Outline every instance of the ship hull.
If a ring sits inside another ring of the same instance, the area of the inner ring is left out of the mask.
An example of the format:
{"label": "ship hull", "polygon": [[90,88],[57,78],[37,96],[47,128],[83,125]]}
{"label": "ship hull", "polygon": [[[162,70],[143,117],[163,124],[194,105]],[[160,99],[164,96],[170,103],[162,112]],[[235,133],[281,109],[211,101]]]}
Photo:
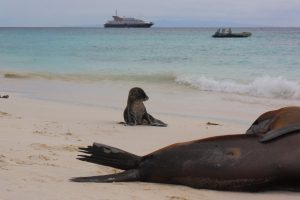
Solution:
{"label": "ship hull", "polygon": [[109,24],[107,23],[103,25],[105,26],[103,27],[108,28],[150,28],[153,24],[154,23],[140,24]]}

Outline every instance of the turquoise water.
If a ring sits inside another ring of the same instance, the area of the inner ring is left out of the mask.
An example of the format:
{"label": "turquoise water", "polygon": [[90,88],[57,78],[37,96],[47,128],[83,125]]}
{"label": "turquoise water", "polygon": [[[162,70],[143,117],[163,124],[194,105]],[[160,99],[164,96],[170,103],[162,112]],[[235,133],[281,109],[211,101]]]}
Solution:
{"label": "turquoise water", "polygon": [[154,82],[168,82],[207,91],[235,93],[245,95],[268,97],[291,98],[300,99],[300,38],[300,28],[234,28],[233,32],[250,31],[253,35],[248,38],[229,38],[223,39],[210,37],[217,29],[207,28],[166,28],[132,29],[77,28],[0,28],[0,72],[4,77],[7,73],[15,75],[9,77],[24,77],[37,76],[47,78],[62,77],[68,79],[80,79],[97,81],[106,80],[120,80],[128,81],[132,80]]}

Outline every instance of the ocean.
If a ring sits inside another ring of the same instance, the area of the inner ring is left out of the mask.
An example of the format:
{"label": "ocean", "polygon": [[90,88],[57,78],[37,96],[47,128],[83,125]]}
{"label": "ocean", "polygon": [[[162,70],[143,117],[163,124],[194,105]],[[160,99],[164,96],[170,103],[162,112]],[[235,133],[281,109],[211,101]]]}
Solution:
{"label": "ocean", "polygon": [[160,28],[138,29],[74,28],[0,28],[0,75],[2,79],[8,78],[31,79],[35,78],[53,80],[102,82],[100,81],[123,81],[127,82],[134,81],[144,83],[166,84],[180,85],[184,87],[209,92],[228,93],[265,98],[300,99],[300,28],[232,28],[233,32],[247,31],[252,32],[252,36],[248,38],[212,38],[211,36],[217,28]]}

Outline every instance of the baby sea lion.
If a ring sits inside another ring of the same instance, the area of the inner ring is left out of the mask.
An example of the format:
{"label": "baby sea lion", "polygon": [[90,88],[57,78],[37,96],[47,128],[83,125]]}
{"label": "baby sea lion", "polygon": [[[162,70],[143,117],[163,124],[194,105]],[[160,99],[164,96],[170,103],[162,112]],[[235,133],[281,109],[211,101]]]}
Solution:
{"label": "baby sea lion", "polygon": [[131,126],[138,125],[143,125],[160,126],[165,127],[168,125],[163,122],[157,119],[156,119],[149,114],[147,112],[146,108],[143,103],[143,101],[147,101],[149,98],[144,91],[144,90],[138,87],[133,87],[129,92],[127,103],[127,105],[125,109],[123,114],[125,122],[128,125],[133,125]]}
{"label": "baby sea lion", "polygon": [[300,107],[285,107],[277,110],[275,110],[264,113],[257,118],[251,126],[246,132],[246,134],[254,134],[259,135],[263,138],[260,140],[263,142],[269,141],[276,138],[281,136],[287,133],[291,133],[300,130]]}
{"label": "baby sea lion", "polygon": [[174,144],[153,152],[144,156],[138,156],[116,148],[101,144],[95,143],[91,146],[79,149],[85,155],[78,155],[80,160],[125,170],[120,173],[101,176],[83,177],[72,178],[71,181],[78,182],[117,182],[136,181],[160,183],[186,185],[194,188],[205,189],[236,191],[285,190],[292,190],[297,191],[300,187],[300,164],[299,160],[300,154],[300,130],[293,134],[287,134],[283,137],[277,138],[267,143],[262,143],[258,141],[260,135],[252,134],[226,135],[187,142]]}

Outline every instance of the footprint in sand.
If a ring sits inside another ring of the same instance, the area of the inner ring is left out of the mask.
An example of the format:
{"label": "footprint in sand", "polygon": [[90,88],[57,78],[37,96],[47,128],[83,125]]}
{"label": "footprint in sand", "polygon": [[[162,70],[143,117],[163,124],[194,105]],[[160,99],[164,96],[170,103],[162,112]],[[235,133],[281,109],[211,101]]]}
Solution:
{"label": "footprint in sand", "polygon": [[45,136],[52,137],[64,137],[64,139],[68,140],[73,139],[78,140],[78,136],[74,135],[70,130],[70,129],[64,127],[60,124],[57,122],[46,122],[43,124],[35,125],[35,131],[33,131],[33,134]]}
{"label": "footprint in sand", "polygon": [[46,155],[40,154],[37,155],[31,155],[27,157],[32,163],[33,164],[37,165],[50,166],[57,167],[58,165],[51,163],[49,162],[54,161],[58,159],[56,159]]}
{"label": "footprint in sand", "polygon": [[54,163],[58,160],[58,156],[62,151],[69,152],[74,152],[78,150],[78,147],[77,147],[73,145],[59,145],[51,146],[46,144],[38,143],[32,143],[30,146],[32,149],[37,151],[23,157],[15,158],[9,158],[9,159],[5,156],[0,154],[0,169],[7,169],[7,166],[12,165],[38,165],[47,166],[58,167],[57,163]]}
{"label": "footprint in sand", "polygon": [[[12,115],[8,113],[0,111],[0,118],[5,117],[11,117]],[[18,116],[14,117],[17,119],[22,119],[22,117]]]}
{"label": "footprint in sand", "polygon": [[170,200],[189,200],[187,198],[176,196],[168,196],[166,197]]}
{"label": "footprint in sand", "polygon": [[40,154],[38,155],[32,155],[28,156],[28,159],[31,160],[46,161],[55,160],[57,159],[53,159],[48,156]]}
{"label": "footprint in sand", "polygon": [[7,170],[9,169],[7,167],[9,164],[7,160],[6,156],[5,156],[1,154],[0,155],[0,169]]}
{"label": "footprint in sand", "polygon": [[21,158],[10,159],[10,161],[17,165],[36,165],[51,166],[55,166],[53,167],[59,166],[52,163],[48,163],[51,161],[57,160],[48,156],[40,154],[36,155],[31,155],[27,156],[27,159],[19,159]]}
{"label": "footprint in sand", "polygon": [[9,158],[3,155],[0,155],[0,169],[8,170],[8,166],[13,165],[20,164],[24,164],[24,161],[23,161],[19,159],[17,159]]}
{"label": "footprint in sand", "polygon": [[62,145],[50,146],[46,144],[38,143],[33,143],[30,145],[33,149],[38,150],[48,150],[49,152],[60,151],[66,151],[70,152],[77,151],[78,149],[78,147],[73,145]]}

